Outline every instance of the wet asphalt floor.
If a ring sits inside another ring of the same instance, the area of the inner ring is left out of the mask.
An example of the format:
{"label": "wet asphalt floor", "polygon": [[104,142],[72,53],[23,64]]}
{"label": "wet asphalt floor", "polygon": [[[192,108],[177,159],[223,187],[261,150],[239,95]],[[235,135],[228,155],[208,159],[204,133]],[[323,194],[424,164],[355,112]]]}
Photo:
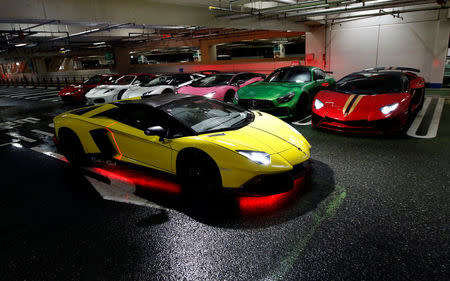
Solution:
{"label": "wet asphalt floor", "polygon": [[[43,100],[39,98],[41,89],[0,88],[0,202],[2,211],[0,217],[0,274],[3,280],[443,280],[449,277],[449,218],[450,100],[446,98],[436,138],[426,139],[407,136],[371,137],[349,136],[314,130],[308,125],[295,125],[312,144],[312,168],[309,180],[300,183],[290,192],[268,197],[249,197],[226,194],[216,195],[178,192],[176,180],[155,174],[151,183],[160,182],[159,188],[148,187],[144,171],[131,171],[117,167],[105,167],[111,174],[141,179],[132,193],[150,202],[144,206],[106,200],[97,192],[99,186],[113,186],[111,182],[96,182],[83,171],[75,170],[69,164],[38,151],[56,152],[51,139],[53,116],[75,107],[61,103],[49,93],[42,93]],[[437,97],[422,122],[431,122]],[[426,131],[421,124],[420,131]]]}

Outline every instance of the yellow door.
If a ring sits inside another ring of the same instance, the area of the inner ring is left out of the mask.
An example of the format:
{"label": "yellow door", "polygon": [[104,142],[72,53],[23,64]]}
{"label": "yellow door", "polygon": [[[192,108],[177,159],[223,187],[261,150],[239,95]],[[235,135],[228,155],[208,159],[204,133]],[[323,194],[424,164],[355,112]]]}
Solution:
{"label": "yellow door", "polygon": [[169,142],[159,140],[159,136],[148,136],[144,134],[144,131],[118,122],[108,127],[113,136],[113,141],[116,142],[118,151],[122,156],[122,160],[138,164],[145,164],[153,168],[170,172],[172,171],[172,149]]}

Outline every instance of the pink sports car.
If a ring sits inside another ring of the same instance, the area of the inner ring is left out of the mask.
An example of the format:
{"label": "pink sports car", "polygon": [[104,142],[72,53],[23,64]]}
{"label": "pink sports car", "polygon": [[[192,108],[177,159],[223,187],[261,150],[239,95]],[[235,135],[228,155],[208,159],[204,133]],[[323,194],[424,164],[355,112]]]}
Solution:
{"label": "pink sports car", "polygon": [[238,89],[258,81],[262,81],[265,77],[265,75],[256,73],[218,73],[194,82],[187,86],[182,87],[177,90],[176,94],[183,94],[198,95],[216,99],[228,102],[232,102],[234,96]]}

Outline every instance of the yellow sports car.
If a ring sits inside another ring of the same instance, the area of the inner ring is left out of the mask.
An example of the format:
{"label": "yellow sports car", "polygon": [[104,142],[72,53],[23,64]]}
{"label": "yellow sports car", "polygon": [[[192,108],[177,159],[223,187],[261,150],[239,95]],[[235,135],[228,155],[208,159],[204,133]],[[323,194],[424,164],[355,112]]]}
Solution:
{"label": "yellow sports car", "polygon": [[54,118],[56,142],[68,161],[74,165],[84,165],[94,156],[126,162],[155,169],[177,175],[185,186],[207,189],[222,187],[257,191],[266,188],[280,189],[292,186],[293,182],[304,170],[303,163],[310,158],[310,144],[295,128],[275,117],[258,111],[248,111],[234,105],[199,96],[179,95],[157,95],[135,100],[126,100],[114,103],[77,109],[61,114]]}

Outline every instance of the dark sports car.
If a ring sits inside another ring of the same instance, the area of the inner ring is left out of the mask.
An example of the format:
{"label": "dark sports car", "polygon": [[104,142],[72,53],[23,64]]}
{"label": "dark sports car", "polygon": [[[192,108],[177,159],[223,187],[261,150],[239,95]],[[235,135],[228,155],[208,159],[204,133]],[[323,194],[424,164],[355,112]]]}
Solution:
{"label": "dark sports car", "polygon": [[425,80],[413,72],[421,72],[416,69],[401,67],[378,67],[347,75],[329,89],[321,91],[314,97],[312,109],[312,127],[344,132],[375,133],[382,134],[397,131],[404,129],[423,106]]}

